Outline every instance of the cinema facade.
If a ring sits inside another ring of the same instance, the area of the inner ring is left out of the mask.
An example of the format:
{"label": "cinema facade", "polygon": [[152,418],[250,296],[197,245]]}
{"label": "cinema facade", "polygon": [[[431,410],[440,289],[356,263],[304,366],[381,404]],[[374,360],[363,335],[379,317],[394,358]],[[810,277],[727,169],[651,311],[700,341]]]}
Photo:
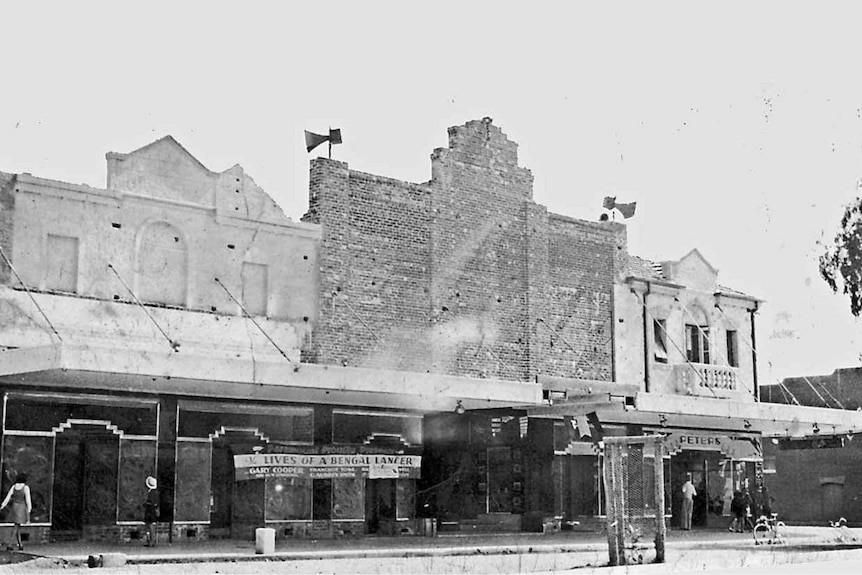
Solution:
{"label": "cinema facade", "polygon": [[517,164],[517,147],[487,118],[450,129],[449,147],[434,151],[431,181],[418,185],[349,170],[346,164],[326,159],[312,160],[309,211],[300,223],[291,221],[239,166],[212,173],[169,136],[128,154],[108,153],[108,182],[103,189],[18,174],[0,174],[0,392],[3,398],[0,490],[7,490],[17,472],[28,472],[34,507],[27,533],[35,541],[78,538],[132,542],[141,536],[146,476],[159,481],[162,539],[249,538],[257,527],[272,526],[280,538],[419,534],[432,518],[442,530],[535,530],[552,519],[601,518],[602,436],[653,433],[667,434],[669,490],[686,471],[701,477],[711,498],[721,480],[756,482],[761,437],[818,422],[821,429],[852,430],[856,414],[757,403],[753,322],[757,299],[717,286],[716,273],[696,251],[662,266],[628,256],[623,225],[554,215],[532,200],[532,176]]}

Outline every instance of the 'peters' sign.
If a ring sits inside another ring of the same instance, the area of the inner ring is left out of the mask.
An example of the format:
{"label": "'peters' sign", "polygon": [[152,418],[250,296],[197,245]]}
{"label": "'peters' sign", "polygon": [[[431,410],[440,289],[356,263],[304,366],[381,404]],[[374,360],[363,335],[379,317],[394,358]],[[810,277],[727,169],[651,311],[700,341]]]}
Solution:
{"label": "'peters' sign", "polygon": [[287,454],[268,454],[234,455],[234,464],[237,481],[274,477],[284,477],[318,479],[341,478],[369,478],[374,479],[393,478],[420,478],[421,456],[416,455],[364,454]]}
{"label": "'peters' sign", "polygon": [[663,432],[666,455],[674,455],[683,450],[690,451],[718,451],[729,458],[741,460],[762,460],[762,449],[760,441],[756,436],[738,434],[733,436],[720,434],[696,433],[681,431]]}

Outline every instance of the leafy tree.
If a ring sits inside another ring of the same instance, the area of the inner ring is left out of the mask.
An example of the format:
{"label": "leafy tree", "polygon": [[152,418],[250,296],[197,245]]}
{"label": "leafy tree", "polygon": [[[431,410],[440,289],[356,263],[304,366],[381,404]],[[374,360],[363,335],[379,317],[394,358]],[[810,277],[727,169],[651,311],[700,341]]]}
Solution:
{"label": "leafy tree", "polygon": [[841,220],[841,225],[831,245],[826,246],[819,259],[819,270],[822,277],[836,294],[839,290],[850,298],[851,313],[858,317],[862,311],[862,197],[847,206]]}

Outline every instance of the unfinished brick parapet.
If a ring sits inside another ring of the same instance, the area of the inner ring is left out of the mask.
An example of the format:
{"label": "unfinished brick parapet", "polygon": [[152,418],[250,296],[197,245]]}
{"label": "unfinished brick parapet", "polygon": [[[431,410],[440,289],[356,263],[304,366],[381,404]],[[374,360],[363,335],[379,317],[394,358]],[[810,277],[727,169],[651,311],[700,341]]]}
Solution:
{"label": "unfinished brick parapet", "polygon": [[541,373],[607,379],[611,378],[611,296],[618,246],[624,251],[625,227],[611,223],[593,223],[554,215],[532,200],[532,173],[517,165],[517,145],[487,118],[449,129],[449,148],[436,150],[432,156],[432,180],[421,185],[351,170],[343,163],[321,158],[312,161],[307,221],[321,223],[320,315],[310,356],[317,362],[527,381]]}

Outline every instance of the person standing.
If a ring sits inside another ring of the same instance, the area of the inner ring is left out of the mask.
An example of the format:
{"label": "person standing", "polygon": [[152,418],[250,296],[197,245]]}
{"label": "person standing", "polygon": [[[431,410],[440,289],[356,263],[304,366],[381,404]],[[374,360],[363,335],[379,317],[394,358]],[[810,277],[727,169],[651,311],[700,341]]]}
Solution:
{"label": "person standing", "polygon": [[145,545],[151,547],[156,545],[157,541],[157,533],[155,528],[155,524],[158,520],[159,514],[159,498],[156,479],[149,475],[146,479],[146,485],[148,489],[146,500],[144,504],[144,520],[146,527],[146,536]]}
{"label": "person standing", "polygon": [[739,491],[735,491],[731,504],[731,510],[733,517],[733,519],[729,527],[729,531],[736,532],[743,532],[745,512],[745,506],[742,497],[742,493]]}
{"label": "person standing", "polygon": [[22,524],[26,524],[30,522],[30,514],[32,510],[32,505],[29,486],[26,485],[27,475],[23,473],[19,473],[16,477],[15,483],[10,489],[7,495],[0,506],[0,510],[4,509],[11,501],[10,515],[7,519],[14,523],[14,534],[18,551],[23,550],[20,531]]}
{"label": "person standing", "polygon": [[682,487],[683,500],[682,501],[682,523],[681,528],[684,530],[690,530],[691,526],[693,510],[693,500],[697,493],[692,483],[692,475],[688,472],[686,475],[686,480]]}

